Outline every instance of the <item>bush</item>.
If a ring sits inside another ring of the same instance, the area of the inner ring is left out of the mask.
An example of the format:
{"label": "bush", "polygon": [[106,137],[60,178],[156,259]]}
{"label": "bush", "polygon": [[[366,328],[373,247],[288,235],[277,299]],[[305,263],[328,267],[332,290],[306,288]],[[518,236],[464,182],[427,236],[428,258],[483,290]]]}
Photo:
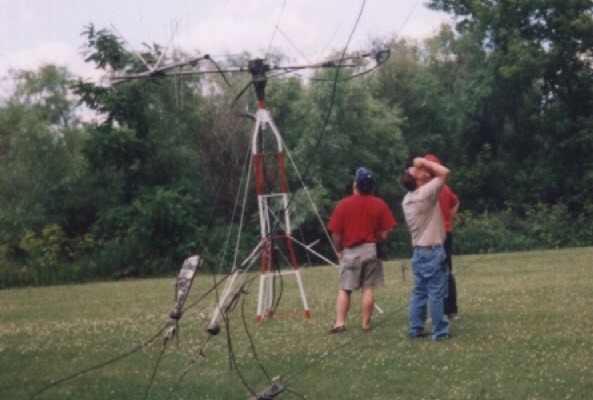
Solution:
{"label": "bush", "polygon": [[89,280],[89,274],[94,271],[88,268],[91,263],[81,261],[90,259],[97,246],[91,234],[80,238],[69,238],[58,224],[51,224],[38,232],[26,231],[21,238],[18,247],[12,248],[7,245],[0,246],[0,287],[21,286],[32,285],[36,286],[72,282],[80,282]]}
{"label": "bush", "polygon": [[26,278],[31,280],[35,284],[49,284],[58,282],[59,271],[61,264],[70,259],[70,250],[66,236],[61,228],[56,223],[44,228],[41,232],[27,231],[22,237],[19,246],[25,253],[25,272]]}
{"label": "bush", "polygon": [[468,211],[459,213],[454,220],[454,254],[468,254],[513,251],[519,251],[590,245],[593,241],[593,228],[590,222],[592,214],[593,206],[589,206],[576,216],[571,213],[565,204],[551,205],[539,204],[525,207],[522,212],[511,209],[496,213],[485,212],[478,215]]}
{"label": "bush", "polygon": [[111,278],[119,278],[129,276],[143,276],[158,275],[175,270],[182,260],[196,251],[196,239],[203,228],[198,226],[195,216],[195,210],[200,208],[198,203],[191,195],[163,188],[158,188],[153,191],[144,193],[128,205],[112,208],[102,216],[94,228],[95,234],[102,238],[103,244],[98,254],[98,263],[102,275],[108,274]]}
{"label": "bush", "polygon": [[[156,276],[179,270],[183,259],[192,254],[200,254],[207,262],[207,272],[226,273],[232,269],[234,243],[228,243],[228,224],[224,218],[214,219],[208,227],[196,226],[191,217],[192,199],[168,192],[161,192],[144,198],[127,210],[118,209],[102,222],[105,230],[117,233],[111,239],[100,242],[91,235],[70,239],[58,225],[50,225],[39,232],[27,231],[22,237],[18,246],[0,245],[0,287],[39,285],[88,281],[99,279],[117,279],[128,276]],[[506,210],[494,213],[488,212],[477,214],[467,211],[460,212],[454,219],[454,254],[473,254],[584,246],[593,246],[593,204],[588,204],[575,215],[563,204],[550,206],[540,204],[526,207],[519,211],[510,207]],[[413,251],[403,217],[383,251],[383,259],[410,258]],[[244,260],[260,239],[256,231],[244,231],[240,254],[237,258],[239,263]]]}
{"label": "bush", "polygon": [[498,251],[502,243],[506,243],[508,249],[510,239],[513,237],[512,232],[506,228],[503,218],[499,215],[492,215],[488,212],[478,215],[476,215],[470,211],[465,211],[456,215],[454,222],[454,230],[453,251],[457,254],[488,253]]}

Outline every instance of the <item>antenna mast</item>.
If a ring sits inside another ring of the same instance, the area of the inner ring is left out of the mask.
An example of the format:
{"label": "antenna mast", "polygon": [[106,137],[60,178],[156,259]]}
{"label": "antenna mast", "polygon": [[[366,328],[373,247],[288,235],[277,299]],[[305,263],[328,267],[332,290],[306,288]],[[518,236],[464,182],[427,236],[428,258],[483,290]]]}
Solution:
{"label": "antenna mast", "polygon": [[[293,246],[290,218],[287,183],[285,169],[283,143],[281,136],[265,105],[265,87],[267,83],[266,73],[270,67],[261,59],[253,59],[248,62],[248,70],[252,75],[252,79],[258,102],[258,106],[252,140],[252,160],[254,167],[260,223],[260,245],[262,250],[261,261],[259,294],[256,319],[258,323],[267,318],[274,317],[274,280],[277,275],[293,274],[296,278],[303,304],[304,313],[307,318],[311,317]],[[287,252],[292,269],[285,271],[278,271],[280,246]],[[269,127],[275,142],[275,148],[268,150],[264,149],[265,136]]]}

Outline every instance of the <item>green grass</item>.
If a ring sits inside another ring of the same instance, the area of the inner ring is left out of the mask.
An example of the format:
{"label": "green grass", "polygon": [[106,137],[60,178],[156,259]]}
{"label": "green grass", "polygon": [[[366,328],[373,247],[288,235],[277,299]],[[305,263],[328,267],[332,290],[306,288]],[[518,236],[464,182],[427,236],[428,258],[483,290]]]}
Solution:
{"label": "green grass", "polygon": [[[203,353],[173,391],[189,361],[195,358],[206,337],[205,330],[215,302],[214,293],[188,310],[182,318],[179,344],[171,342],[164,353],[147,396],[146,392],[161,351],[162,336],[129,356],[60,383],[39,394],[35,399],[247,399],[252,396],[242,379],[256,392],[267,387],[268,377],[280,376],[286,390],[278,399],[590,399],[593,388],[593,248],[454,257],[461,319],[451,322],[454,339],[444,342],[407,339],[407,309],[412,282],[408,260],[386,262],[386,286],[377,292],[377,302],[385,314],[375,314],[373,332],[360,332],[360,296],[355,292],[346,334],[331,336],[326,334],[334,318],[337,272],[333,267],[300,269],[313,319],[290,313],[303,309],[293,275],[286,276],[277,318],[255,325],[259,276],[229,316],[229,325],[209,341]],[[109,361],[141,346],[164,326],[173,303],[173,278],[0,291],[0,399],[26,399],[52,382]],[[186,305],[192,304],[214,284],[212,276],[198,275]],[[228,330],[237,366],[230,368]],[[408,265],[402,274],[402,264]]]}

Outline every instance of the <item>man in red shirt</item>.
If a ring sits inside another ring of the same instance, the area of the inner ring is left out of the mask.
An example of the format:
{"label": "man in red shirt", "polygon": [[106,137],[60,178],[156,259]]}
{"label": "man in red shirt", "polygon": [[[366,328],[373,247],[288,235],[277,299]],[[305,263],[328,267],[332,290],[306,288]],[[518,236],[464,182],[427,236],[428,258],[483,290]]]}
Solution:
{"label": "man in red shirt", "polygon": [[[445,183],[438,198],[443,217],[446,234],[446,238],[444,244],[444,248],[446,256],[445,259],[449,272],[448,279],[448,295],[444,300],[444,313],[451,319],[458,319],[457,295],[456,288],[456,282],[452,273],[452,220],[459,208],[459,200],[455,193]],[[440,164],[440,160],[435,156],[431,154],[426,154],[425,159],[435,162]]]}
{"label": "man in red shirt", "polygon": [[365,168],[359,168],[356,172],[356,176],[353,186],[353,194],[339,202],[333,212],[327,229],[332,232],[332,240],[340,261],[339,276],[340,288],[337,299],[336,310],[336,321],[329,333],[341,333],[346,330],[345,321],[349,310],[352,290],[361,290],[362,295],[362,302],[361,307],[363,331],[371,331],[370,322],[375,303],[375,288],[383,285],[384,278],[382,262],[377,253],[378,245],[382,244],[387,240],[389,233],[396,225],[395,218],[384,201],[372,194],[375,181],[371,172]]}

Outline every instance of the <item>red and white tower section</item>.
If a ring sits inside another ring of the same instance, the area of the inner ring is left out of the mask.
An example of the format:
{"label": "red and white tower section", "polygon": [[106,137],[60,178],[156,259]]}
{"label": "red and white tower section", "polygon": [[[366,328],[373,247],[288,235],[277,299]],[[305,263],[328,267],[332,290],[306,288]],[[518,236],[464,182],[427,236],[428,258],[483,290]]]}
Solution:
{"label": "red and white tower section", "polygon": [[[288,188],[285,170],[283,143],[281,136],[265,105],[266,65],[260,60],[254,60],[249,69],[253,75],[253,82],[258,100],[258,108],[256,114],[256,121],[252,138],[252,160],[255,177],[259,214],[261,238],[260,246],[261,250],[261,270],[257,314],[257,323],[274,315],[274,280],[280,275],[294,275],[297,281],[303,305],[304,313],[307,318],[311,317],[294,250],[291,228],[289,207]],[[290,268],[283,270],[277,269],[281,262],[289,264]]]}

